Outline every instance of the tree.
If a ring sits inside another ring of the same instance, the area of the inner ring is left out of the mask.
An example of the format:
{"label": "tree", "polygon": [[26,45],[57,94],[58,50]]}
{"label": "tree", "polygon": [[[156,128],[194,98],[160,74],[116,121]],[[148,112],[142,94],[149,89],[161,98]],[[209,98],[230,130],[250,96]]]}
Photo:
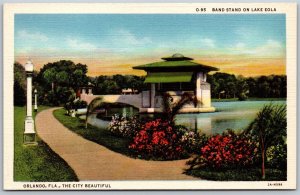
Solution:
{"label": "tree", "polygon": [[88,84],[87,70],[87,66],[79,63],[77,64],[71,61],[67,60],[61,60],[56,62],[45,64],[38,74],[36,79],[43,89],[41,93],[44,97],[46,103],[52,105],[58,105],[67,103],[70,93],[74,93],[77,92],[80,86],[83,86]]}
{"label": "tree", "polygon": [[57,70],[54,68],[50,68],[46,70],[43,73],[43,77],[46,81],[47,83],[51,83],[51,89],[53,93],[54,91],[54,83],[56,79]]}
{"label": "tree", "polygon": [[134,75],[132,80],[131,87],[133,90],[141,91],[145,89],[146,89],[146,84],[144,83],[145,77],[141,77],[137,76]]}
{"label": "tree", "polygon": [[246,100],[248,98],[249,88],[248,84],[247,83],[245,78],[241,76],[239,76],[237,80],[236,89],[238,98],[240,99],[238,100]]}
{"label": "tree", "polygon": [[130,87],[128,86],[126,80],[127,82],[126,76],[125,76],[118,74],[117,75],[113,75],[113,76],[112,78],[121,89],[128,88]]}
{"label": "tree", "polygon": [[214,98],[232,98],[239,97],[239,99],[244,99],[248,97],[246,96],[253,97],[269,98],[271,97],[278,98],[282,98],[286,97],[286,75],[274,75],[255,77],[250,77],[246,78],[242,76],[237,76],[219,72],[212,75],[208,75],[207,80],[211,85],[211,96]]}
{"label": "tree", "polygon": [[281,76],[280,91],[280,97],[286,97],[287,95],[287,77],[285,76]]}
{"label": "tree", "polygon": [[249,90],[249,97],[257,97],[257,83],[255,79],[251,77],[247,78],[246,80]]}
{"label": "tree", "polygon": [[25,69],[20,63],[16,62],[14,64],[14,105],[19,106],[24,106],[26,103],[25,88],[26,78],[26,74]]}
{"label": "tree", "polygon": [[116,82],[112,80],[106,80],[102,83],[102,87],[104,88],[103,92],[104,90],[105,94],[116,94],[120,93],[120,89]]}
{"label": "tree", "polygon": [[219,91],[220,86],[218,82],[216,80],[214,76],[215,75],[207,75],[207,82],[210,83],[211,87],[211,94],[212,98],[219,98],[219,93],[220,89]]}
{"label": "tree", "polygon": [[26,74],[24,66],[19,63],[20,62],[15,62],[14,65],[14,81],[16,81],[23,87],[25,87],[26,78]]}
{"label": "tree", "polygon": [[24,106],[26,104],[26,100],[25,91],[24,89],[19,82],[15,81],[14,82],[14,105],[17,106]]}
{"label": "tree", "polygon": [[278,105],[270,104],[266,105],[260,110],[255,119],[249,126],[244,133],[249,133],[253,136],[255,140],[258,140],[260,146],[262,165],[262,179],[265,179],[265,170],[266,152],[269,146],[278,142],[282,142],[282,140],[286,138],[287,132],[286,108],[286,105]]}
{"label": "tree", "polygon": [[193,103],[195,102],[195,98],[191,95],[189,93],[185,93],[183,94],[178,102],[172,103],[172,98],[169,93],[164,93],[163,98],[163,115],[167,120],[170,124],[174,124],[175,122],[174,120],[176,115],[180,112],[178,111],[183,108],[183,106],[189,103],[193,102]]}
{"label": "tree", "polygon": [[144,82],[145,78],[144,76],[128,75],[122,75],[118,74],[117,75],[109,76],[105,76],[103,75],[93,78],[90,79],[93,83],[95,85],[94,89],[94,93],[97,94],[120,94],[122,89],[130,88],[133,90],[141,91],[145,89],[147,85]]}
{"label": "tree", "polygon": [[57,73],[55,77],[56,80],[60,85],[67,86],[69,85],[70,77],[69,79],[69,74],[65,71],[61,71]]}
{"label": "tree", "polygon": [[[218,72],[211,76],[214,78],[209,78],[208,82],[209,81],[213,81],[212,85],[213,93],[211,93],[216,95],[212,97],[218,98],[221,97],[221,94],[224,94],[225,98],[234,98],[236,94],[237,90],[236,89],[236,84],[237,80],[235,76],[236,75]],[[213,88],[216,87],[216,89]],[[218,91],[215,91],[216,90]]]}
{"label": "tree", "polygon": [[79,63],[74,66],[71,67],[71,70],[72,74],[70,74],[70,86],[75,90],[73,91],[77,91],[79,87],[87,84],[89,80],[86,74],[87,74],[87,66]]}

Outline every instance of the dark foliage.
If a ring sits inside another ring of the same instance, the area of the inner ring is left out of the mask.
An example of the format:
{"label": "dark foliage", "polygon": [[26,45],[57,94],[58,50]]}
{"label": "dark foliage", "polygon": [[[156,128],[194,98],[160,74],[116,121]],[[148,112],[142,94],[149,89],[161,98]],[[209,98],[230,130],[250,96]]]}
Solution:
{"label": "dark foliage", "polygon": [[141,76],[131,75],[121,75],[117,74],[119,75],[107,76],[99,76],[94,78],[90,78],[95,87],[94,88],[94,94],[104,94],[102,95],[109,94],[120,94],[122,91],[122,89],[126,89],[130,88],[139,92],[146,88],[147,84],[144,84],[145,77]]}
{"label": "dark foliage", "polygon": [[14,64],[14,105],[19,106],[24,106],[26,103],[25,89],[26,80],[26,76],[25,69],[20,63],[16,62]]}
{"label": "dark foliage", "polygon": [[285,144],[285,140],[287,135],[287,126],[286,105],[278,105],[270,104],[264,106],[258,113],[256,117],[246,130],[244,134],[248,134],[252,135],[253,139],[259,142],[261,156],[262,170],[262,178],[265,178],[265,166],[267,159],[266,155],[269,147],[280,144]]}
{"label": "dark foliage", "polygon": [[248,77],[236,76],[232,74],[222,73],[219,72],[212,75],[208,75],[207,79],[211,86],[212,98],[237,98],[240,100],[244,100],[249,97],[268,98],[286,98],[287,82],[287,77],[284,75],[275,75],[255,77]]}
{"label": "dark foliage", "polygon": [[14,105],[17,106],[24,106],[26,104],[26,100],[25,91],[24,89],[19,82],[15,81],[14,82]]}
{"label": "dark foliage", "polygon": [[66,60],[62,60],[55,62],[44,65],[34,79],[36,85],[41,86],[39,92],[39,99],[42,104],[47,105],[54,106],[63,105],[67,103],[71,95],[74,95],[77,90],[82,86],[86,86],[88,84],[87,69],[87,65],[81,64],[80,63],[76,64],[74,62]]}

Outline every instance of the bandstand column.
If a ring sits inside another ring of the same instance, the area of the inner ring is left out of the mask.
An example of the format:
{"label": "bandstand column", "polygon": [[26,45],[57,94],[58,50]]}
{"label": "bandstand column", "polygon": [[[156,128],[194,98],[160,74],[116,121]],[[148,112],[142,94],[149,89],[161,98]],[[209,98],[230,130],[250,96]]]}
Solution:
{"label": "bandstand column", "polygon": [[150,107],[153,108],[155,107],[155,83],[151,83],[151,90],[150,103],[151,103]]}
{"label": "bandstand column", "polygon": [[201,107],[202,96],[201,91],[201,84],[202,72],[198,72],[196,75],[196,96],[198,103],[197,101],[197,106],[200,107]]}

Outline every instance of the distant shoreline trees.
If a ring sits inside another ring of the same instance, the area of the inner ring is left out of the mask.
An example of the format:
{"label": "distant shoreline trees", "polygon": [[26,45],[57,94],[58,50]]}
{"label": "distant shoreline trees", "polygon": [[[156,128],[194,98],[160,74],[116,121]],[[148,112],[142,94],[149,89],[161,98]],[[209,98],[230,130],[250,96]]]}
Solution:
{"label": "distant shoreline trees", "polygon": [[[63,105],[75,97],[75,95],[81,87],[88,85],[89,82],[93,84],[93,93],[98,95],[113,94],[121,94],[123,89],[131,89],[140,92],[144,90],[149,90],[148,84],[144,84],[145,76],[127,75],[122,75],[118,74],[110,76],[101,75],[96,77],[88,77],[87,74],[88,70],[87,65],[78,63],[78,65],[69,60],[61,60],[56,62],[46,64],[41,68],[39,72],[34,71],[33,77],[34,87],[37,88],[39,96],[39,103],[52,106]],[[239,98],[240,100],[244,100],[249,97],[266,98],[286,98],[287,88],[287,79],[286,75],[276,75],[253,77],[236,76],[232,74],[218,72],[207,76],[207,81],[211,86],[211,97],[223,99],[232,98]],[[25,104],[26,74],[23,65],[15,61],[14,66],[14,105],[24,106]]]}
{"label": "distant shoreline trees", "polygon": [[120,94],[122,93],[122,89],[130,89],[139,91],[139,92],[143,90],[147,90],[147,84],[144,83],[145,77],[143,76],[129,75],[125,75],[115,74],[117,75],[107,76],[102,75],[95,77],[90,77],[90,81],[94,84],[94,88],[93,93],[96,94],[100,95],[111,94]]}
{"label": "distant shoreline trees", "polygon": [[287,79],[286,75],[272,75],[266,76],[250,77],[236,76],[232,74],[222,73],[218,72],[212,75],[208,75],[207,82],[211,84],[211,94],[212,98],[226,99],[227,98],[239,98],[241,101],[248,97],[265,98],[286,98],[287,88]]}
{"label": "distant shoreline trees", "polygon": [[[275,75],[252,77],[234,76],[236,75],[218,72],[208,76],[207,81],[211,86],[211,94],[212,98],[221,99],[237,98],[240,100],[244,100],[249,97],[264,98],[286,98],[287,84],[287,79],[286,75]],[[117,74],[119,75],[91,77],[90,79],[95,86],[94,90],[94,94],[104,95],[107,94],[121,94],[122,89],[130,88],[139,91],[148,90],[147,86],[144,82],[145,78],[144,76],[126,75],[121,75]]]}

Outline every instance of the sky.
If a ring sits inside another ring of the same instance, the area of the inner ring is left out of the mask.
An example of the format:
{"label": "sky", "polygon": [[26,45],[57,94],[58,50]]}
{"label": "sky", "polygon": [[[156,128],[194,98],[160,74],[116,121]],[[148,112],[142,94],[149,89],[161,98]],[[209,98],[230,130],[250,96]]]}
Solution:
{"label": "sky", "polygon": [[176,52],[192,58],[199,63],[216,67],[222,72],[246,76],[254,76],[276,74],[285,74],[286,56],[286,27],[284,14],[172,14],[40,14],[16,14],[15,19],[14,45],[15,51],[15,60],[23,64],[30,58],[33,62],[37,70],[47,63],[62,60],[71,60],[77,63],[82,63],[88,65],[88,75],[92,76],[120,74],[128,74],[145,75],[143,70],[133,70],[132,66],[161,61],[161,57],[170,56]]}

